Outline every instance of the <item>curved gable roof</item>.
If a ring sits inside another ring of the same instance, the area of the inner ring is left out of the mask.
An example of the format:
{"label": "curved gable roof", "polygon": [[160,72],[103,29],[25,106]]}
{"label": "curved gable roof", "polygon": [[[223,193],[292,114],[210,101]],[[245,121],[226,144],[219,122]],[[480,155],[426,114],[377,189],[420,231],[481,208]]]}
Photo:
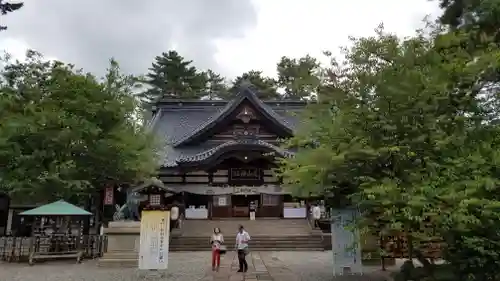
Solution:
{"label": "curved gable roof", "polygon": [[256,148],[265,149],[269,150],[274,151],[285,157],[289,158],[294,156],[294,153],[280,148],[280,147],[264,141],[256,139],[242,139],[238,140],[233,140],[223,143],[205,151],[203,151],[197,154],[184,157],[177,159],[177,163],[196,162],[202,161],[210,158],[224,153],[231,150],[235,150],[243,148]]}
{"label": "curved gable roof", "polygon": [[241,87],[235,99],[229,102],[221,111],[217,113],[202,124],[194,131],[175,142],[173,146],[177,147],[186,144],[205,133],[232,114],[244,101],[249,101],[255,108],[255,109],[267,119],[288,134],[293,135],[293,126],[286,121],[282,116],[277,113],[270,107],[260,100],[252,89],[252,85],[246,85]]}

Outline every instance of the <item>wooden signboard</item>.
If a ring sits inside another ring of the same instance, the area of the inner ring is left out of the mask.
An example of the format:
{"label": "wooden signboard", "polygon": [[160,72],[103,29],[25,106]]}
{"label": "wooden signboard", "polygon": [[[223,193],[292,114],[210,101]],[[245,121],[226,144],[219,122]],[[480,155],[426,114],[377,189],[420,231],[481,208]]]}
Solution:
{"label": "wooden signboard", "polygon": [[113,205],[114,203],[114,188],[112,187],[106,187],[105,190],[104,201],[104,205]]}
{"label": "wooden signboard", "polygon": [[260,174],[260,170],[257,168],[231,168],[230,171],[230,179],[233,180],[260,180],[261,176]]}

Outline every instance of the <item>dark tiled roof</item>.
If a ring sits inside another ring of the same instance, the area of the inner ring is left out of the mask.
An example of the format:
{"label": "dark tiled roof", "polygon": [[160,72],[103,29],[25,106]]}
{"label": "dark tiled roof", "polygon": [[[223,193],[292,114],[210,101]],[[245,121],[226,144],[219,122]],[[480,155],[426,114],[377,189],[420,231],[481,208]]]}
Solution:
{"label": "dark tiled roof", "polygon": [[[250,93],[247,92],[242,95],[238,95],[233,101],[210,101],[164,100],[157,104],[157,110],[152,120],[149,125],[151,130],[157,135],[163,146],[161,150],[161,165],[164,167],[173,167],[177,166],[177,160],[184,159],[189,159],[194,156],[203,154],[222,144],[210,141],[191,145],[178,145],[198,133],[212,124],[227,115],[228,110],[234,108],[247,97]],[[255,107],[260,106],[264,113],[273,118],[282,125],[293,132],[297,128],[299,121],[297,114],[307,105],[303,102],[293,101],[263,101],[256,99],[252,101],[258,103]]]}
{"label": "dark tiled roof", "polygon": [[294,133],[292,125],[288,123],[286,119],[282,116],[278,114],[270,107],[260,100],[250,86],[245,87],[242,87],[234,99],[227,103],[228,104],[217,113],[203,123],[196,129],[178,140],[174,145],[177,146],[184,144],[196,137],[202,134],[223,120],[235,110],[244,100],[248,100],[256,109],[270,121],[276,124],[285,131],[290,134]]}

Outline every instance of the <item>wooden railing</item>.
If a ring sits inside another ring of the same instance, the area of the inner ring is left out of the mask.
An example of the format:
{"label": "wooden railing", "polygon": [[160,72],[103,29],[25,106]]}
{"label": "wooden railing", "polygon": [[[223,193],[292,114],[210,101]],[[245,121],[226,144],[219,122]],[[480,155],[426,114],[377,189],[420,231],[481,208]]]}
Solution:
{"label": "wooden railing", "polygon": [[84,258],[94,258],[101,257],[106,250],[107,246],[107,237],[98,235],[85,235],[81,236],[71,235],[64,235],[62,236],[47,236],[25,237],[3,236],[0,237],[0,260],[11,262],[15,261],[19,262],[28,260],[30,255],[35,252],[44,252],[50,254],[65,251],[78,250],[82,251]]}

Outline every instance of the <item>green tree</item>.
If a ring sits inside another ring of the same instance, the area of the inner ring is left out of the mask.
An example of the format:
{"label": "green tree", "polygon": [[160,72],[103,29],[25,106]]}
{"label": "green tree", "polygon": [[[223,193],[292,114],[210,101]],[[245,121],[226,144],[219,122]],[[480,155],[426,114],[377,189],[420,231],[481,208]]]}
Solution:
{"label": "green tree", "polygon": [[444,24],[454,30],[460,29],[469,32],[470,38],[478,45],[473,47],[487,47],[487,43],[489,43],[492,37],[496,43],[500,43],[500,19],[498,16],[500,13],[500,5],[499,1],[493,0],[439,0],[440,7],[444,10],[439,19],[440,23]]}
{"label": "green tree", "polygon": [[[0,16],[4,16],[11,12],[21,9],[23,7],[24,3],[21,2],[15,3],[4,2],[4,0],[0,0]],[[0,25],[0,31],[5,30],[8,28],[5,26]]]}
{"label": "green tree", "polygon": [[228,97],[229,95],[228,90],[229,92],[228,86],[224,77],[217,73],[212,70],[209,69],[205,74],[207,83],[206,87],[206,91],[210,100],[214,99],[219,98],[223,99]]}
{"label": "green tree", "polygon": [[5,67],[1,73],[0,96],[0,166],[0,188],[16,200],[49,201],[58,198],[85,198],[103,186],[110,180],[122,183],[131,183],[150,176],[156,171],[155,140],[137,120],[140,111],[132,92],[135,85],[135,78],[121,74],[117,63],[112,60],[106,75],[103,79],[97,79],[90,74],[85,74],[64,63],[55,61],[45,61],[39,53],[29,51],[25,62],[15,61],[5,61]]}
{"label": "green tree", "polygon": [[284,89],[284,99],[297,100],[302,100],[311,97],[311,94],[317,93],[321,81],[320,76],[320,65],[316,58],[307,55],[307,56],[297,59],[293,59],[283,56],[277,65],[277,70],[278,76],[277,83],[278,87]]}
{"label": "green tree", "polygon": [[199,71],[192,64],[192,60],[187,60],[175,51],[169,51],[156,57],[144,81],[150,88],[139,96],[143,97],[148,102],[154,102],[160,99],[165,98],[194,99],[198,99],[205,95],[205,91],[207,82],[207,78],[205,74]]}
{"label": "green tree", "polygon": [[277,99],[281,98],[277,90],[276,83],[273,78],[266,77],[262,75],[262,71],[251,70],[242,74],[241,76],[236,77],[230,90],[233,95],[237,93],[242,83],[250,83],[256,88],[258,97],[265,100]]}
{"label": "green tree", "polygon": [[329,92],[324,92],[319,104],[312,105],[303,120],[303,127],[287,145],[299,149],[294,159],[283,159],[280,173],[286,183],[296,185],[299,192],[332,192],[338,196],[350,190],[349,201],[360,208],[364,216],[359,226],[382,232],[404,231],[415,250],[419,250],[418,241],[438,237],[446,240],[445,259],[450,263],[444,266],[454,276],[451,280],[495,280],[500,269],[498,256],[500,233],[491,230],[500,228],[500,204],[498,171],[500,128],[490,121],[491,108],[485,101],[498,100],[498,91],[488,85],[483,78],[495,73],[500,63],[500,51],[497,46],[484,50],[476,49],[472,52],[463,42],[470,34],[458,32],[445,33],[439,28],[412,38],[402,39],[379,30],[374,37],[353,39],[353,48],[346,50],[345,63],[332,65]]}

